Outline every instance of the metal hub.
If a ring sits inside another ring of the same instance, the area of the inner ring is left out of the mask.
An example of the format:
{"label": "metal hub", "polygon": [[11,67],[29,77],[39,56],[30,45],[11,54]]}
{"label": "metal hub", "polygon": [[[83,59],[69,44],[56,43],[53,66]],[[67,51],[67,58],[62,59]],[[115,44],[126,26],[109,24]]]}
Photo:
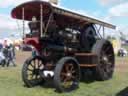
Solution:
{"label": "metal hub", "polygon": [[103,56],[102,59],[104,63],[108,63],[108,61],[109,61],[107,56]]}
{"label": "metal hub", "polygon": [[35,69],[35,71],[34,69],[32,73],[36,75],[40,74],[39,73],[39,69]]}
{"label": "metal hub", "polygon": [[72,73],[67,73],[67,77],[71,77],[72,75]]}
{"label": "metal hub", "polygon": [[104,56],[103,59],[104,61],[108,61],[108,60],[107,56]]}

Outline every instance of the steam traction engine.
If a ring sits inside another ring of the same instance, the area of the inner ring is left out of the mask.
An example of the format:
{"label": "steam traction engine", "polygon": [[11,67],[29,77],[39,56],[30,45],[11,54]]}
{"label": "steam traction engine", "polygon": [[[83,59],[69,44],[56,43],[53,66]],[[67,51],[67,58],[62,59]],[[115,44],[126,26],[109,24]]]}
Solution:
{"label": "steam traction engine", "polygon": [[[107,80],[111,78],[113,74],[114,68],[114,55],[113,48],[112,44],[108,41],[102,38],[102,36],[98,32],[103,30],[104,33],[104,27],[115,29],[115,26],[83,15],[70,11],[66,10],[48,2],[40,1],[31,1],[22,4],[18,6],[12,10],[12,17],[18,19],[22,19],[23,21],[23,35],[24,43],[32,45],[35,47],[39,54],[39,56],[31,57],[25,61],[25,62],[22,69],[22,77],[24,82],[26,86],[31,87],[32,87],[41,83],[44,83],[50,80],[54,81],[55,88],[59,91],[63,92],[67,92],[76,89],[78,86],[80,78],[80,74],[82,77],[87,68],[88,69],[92,71],[95,76],[97,80]],[[25,20],[30,22],[28,24],[30,29],[30,33],[29,34],[25,34],[25,28],[24,24]]]}

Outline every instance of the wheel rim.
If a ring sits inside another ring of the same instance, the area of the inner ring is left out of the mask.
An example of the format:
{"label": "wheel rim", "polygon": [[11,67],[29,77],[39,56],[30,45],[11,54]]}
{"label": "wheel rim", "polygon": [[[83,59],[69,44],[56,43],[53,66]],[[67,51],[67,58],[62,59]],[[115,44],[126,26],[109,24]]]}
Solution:
{"label": "wheel rim", "polygon": [[102,47],[100,58],[100,62],[99,60],[100,64],[99,65],[105,77],[106,75],[106,77],[110,76],[113,71],[114,65],[114,54],[112,45],[108,43],[106,43],[105,45],[104,43],[103,49]]}
{"label": "wheel rim", "polygon": [[25,74],[26,72],[25,79],[25,83],[26,81],[29,86],[34,86],[38,84],[42,81],[42,79],[39,73],[40,69],[40,67],[44,66],[42,59],[37,57],[32,58],[27,64],[26,70]]}
{"label": "wheel rim", "polygon": [[60,74],[61,86],[64,88],[71,88],[73,85],[78,83],[78,72],[77,74],[78,70],[73,62],[66,62],[64,65]]}

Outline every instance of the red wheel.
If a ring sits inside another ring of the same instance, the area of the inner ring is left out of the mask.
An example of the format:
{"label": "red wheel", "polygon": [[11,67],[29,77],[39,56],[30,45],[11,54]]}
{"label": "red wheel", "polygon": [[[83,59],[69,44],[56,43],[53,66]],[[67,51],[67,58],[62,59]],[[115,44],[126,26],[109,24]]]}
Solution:
{"label": "red wheel", "polygon": [[62,58],[57,64],[55,69],[54,82],[56,89],[61,92],[66,92],[76,89],[78,86],[80,78],[80,70],[79,66],[77,62],[74,58],[68,57],[64,57],[66,58]]}

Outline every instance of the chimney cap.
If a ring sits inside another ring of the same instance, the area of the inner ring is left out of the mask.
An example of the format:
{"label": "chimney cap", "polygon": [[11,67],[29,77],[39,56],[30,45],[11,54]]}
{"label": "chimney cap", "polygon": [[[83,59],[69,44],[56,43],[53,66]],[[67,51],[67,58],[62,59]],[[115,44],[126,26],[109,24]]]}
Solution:
{"label": "chimney cap", "polygon": [[49,0],[49,2],[57,5],[58,4],[58,0]]}

